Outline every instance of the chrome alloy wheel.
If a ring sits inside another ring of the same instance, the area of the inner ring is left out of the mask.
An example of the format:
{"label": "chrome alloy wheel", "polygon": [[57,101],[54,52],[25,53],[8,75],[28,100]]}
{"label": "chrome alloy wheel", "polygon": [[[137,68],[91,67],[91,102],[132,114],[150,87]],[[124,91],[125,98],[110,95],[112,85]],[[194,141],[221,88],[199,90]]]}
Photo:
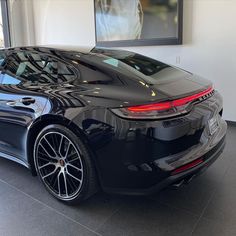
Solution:
{"label": "chrome alloy wheel", "polygon": [[79,150],[75,146],[70,139],[63,134],[59,132],[48,132],[41,137],[34,150],[34,158],[36,165],[37,171],[41,178],[43,182],[53,195],[60,199],[65,200],[71,200],[77,195],[81,188],[83,181],[83,167]]}

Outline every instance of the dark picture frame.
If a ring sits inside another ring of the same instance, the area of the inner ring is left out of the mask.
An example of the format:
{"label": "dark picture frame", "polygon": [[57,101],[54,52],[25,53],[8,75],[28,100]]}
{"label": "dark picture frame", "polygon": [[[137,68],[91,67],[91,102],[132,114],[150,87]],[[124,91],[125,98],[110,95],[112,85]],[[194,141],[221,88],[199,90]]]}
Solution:
{"label": "dark picture frame", "polygon": [[95,1],[97,0],[94,0],[95,28],[95,30],[96,46],[103,47],[113,47],[142,46],[166,45],[181,45],[183,42],[183,0],[177,0],[177,28],[177,33],[176,37],[157,38],[145,39],[141,39],[123,40],[103,41],[98,41],[97,32],[96,12],[96,8]]}

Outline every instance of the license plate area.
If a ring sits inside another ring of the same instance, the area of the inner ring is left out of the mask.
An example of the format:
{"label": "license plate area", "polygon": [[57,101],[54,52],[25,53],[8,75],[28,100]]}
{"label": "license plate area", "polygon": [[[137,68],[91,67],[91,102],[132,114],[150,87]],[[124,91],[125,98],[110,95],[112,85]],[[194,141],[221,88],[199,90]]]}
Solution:
{"label": "license plate area", "polygon": [[208,124],[210,135],[212,135],[217,132],[217,131],[219,127],[219,125],[217,117],[214,117],[208,121]]}

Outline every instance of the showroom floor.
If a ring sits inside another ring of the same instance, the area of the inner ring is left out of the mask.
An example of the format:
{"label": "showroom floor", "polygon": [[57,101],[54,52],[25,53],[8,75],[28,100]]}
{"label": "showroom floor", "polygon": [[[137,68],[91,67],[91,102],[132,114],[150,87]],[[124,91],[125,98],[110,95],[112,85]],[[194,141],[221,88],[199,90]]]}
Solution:
{"label": "showroom floor", "polygon": [[12,162],[0,158],[0,235],[25,235],[35,236],[40,235],[133,235],[156,235],[160,236],[165,235],[179,235],[184,236],[195,235],[228,235],[236,235],[236,126],[230,126],[228,131],[227,144],[224,154],[210,167],[206,173],[196,179],[189,185],[177,190],[166,190],[154,196],[144,197],[111,196],[100,193],[90,199],[77,207],[66,206],[52,198],[44,189],[38,179],[31,176],[29,171],[22,167]]}

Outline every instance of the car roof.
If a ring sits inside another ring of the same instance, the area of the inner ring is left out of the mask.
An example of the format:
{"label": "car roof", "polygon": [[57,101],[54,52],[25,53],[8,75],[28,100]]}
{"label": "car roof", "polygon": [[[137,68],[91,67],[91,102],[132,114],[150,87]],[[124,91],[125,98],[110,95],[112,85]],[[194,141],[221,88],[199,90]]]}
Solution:
{"label": "car roof", "polygon": [[15,50],[19,49],[21,50],[34,49],[38,48],[39,49],[48,49],[64,51],[71,51],[80,53],[84,53],[86,54],[91,52],[94,47],[95,46],[81,46],[63,45],[52,45],[48,44],[50,45],[35,45],[25,46],[21,46],[6,48],[0,48],[3,50]]}
{"label": "car roof", "polygon": [[61,50],[66,51],[75,51],[83,53],[90,53],[91,51],[94,47],[95,46],[85,46],[69,45],[52,45],[48,44],[50,45],[39,45],[34,47],[48,48]]}

